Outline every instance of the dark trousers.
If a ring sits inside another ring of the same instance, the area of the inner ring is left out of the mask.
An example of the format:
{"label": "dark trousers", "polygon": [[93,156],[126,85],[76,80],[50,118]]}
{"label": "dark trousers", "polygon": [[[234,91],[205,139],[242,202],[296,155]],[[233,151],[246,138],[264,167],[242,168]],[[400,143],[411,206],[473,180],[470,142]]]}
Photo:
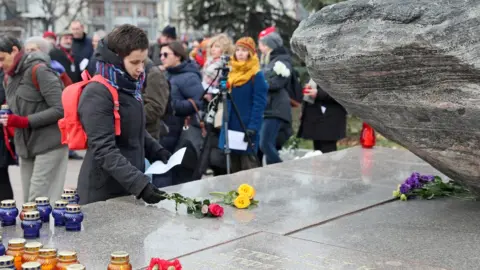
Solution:
{"label": "dark trousers", "polygon": [[313,140],[314,146],[314,150],[318,150],[322,152],[322,153],[326,153],[333,152],[337,150],[337,141],[331,141],[315,140],[314,142]]}
{"label": "dark trousers", "polygon": [[277,149],[276,144],[277,137],[279,133],[282,124],[282,120],[274,118],[270,118],[268,119],[264,119],[260,135],[260,148],[266,157],[267,166],[268,165],[282,162]]}
{"label": "dark trousers", "polygon": [[255,154],[242,154],[232,153],[231,156],[231,172],[233,173],[240,172],[240,171],[253,169],[259,167],[259,165],[254,155]]}
{"label": "dark trousers", "polygon": [[2,167],[4,168],[0,168],[0,200],[14,199],[13,191],[11,186],[10,181],[8,170],[8,167]]}

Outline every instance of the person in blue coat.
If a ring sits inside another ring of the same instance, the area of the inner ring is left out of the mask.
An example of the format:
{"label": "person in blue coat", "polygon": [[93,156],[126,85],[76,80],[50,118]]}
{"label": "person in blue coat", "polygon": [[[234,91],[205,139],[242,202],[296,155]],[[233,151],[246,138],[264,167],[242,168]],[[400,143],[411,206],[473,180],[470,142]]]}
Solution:
{"label": "person in blue coat", "polygon": [[[170,86],[170,100],[164,121],[169,129],[169,133],[160,139],[161,144],[169,151],[174,152],[180,139],[186,117],[190,117],[192,125],[199,127],[200,124],[195,116],[196,112],[194,105],[189,100],[193,101],[198,109],[201,110],[203,105],[202,102],[204,91],[202,84],[202,77],[199,68],[193,61],[189,59],[183,46],[178,40],[164,45],[161,49],[160,56],[163,66],[167,72],[167,76]],[[172,184],[179,184],[191,181],[194,170],[183,166],[178,166],[172,169]],[[164,186],[168,184],[158,184],[154,177],[154,183],[158,186]]]}
{"label": "person in blue coat", "polygon": [[[227,104],[229,119],[228,125],[230,130],[244,132],[240,120],[245,124],[246,130],[244,141],[248,141],[247,136],[249,136],[254,145],[253,149],[249,146],[245,151],[237,150],[233,150],[231,156],[232,165],[231,170],[234,172],[256,168],[259,164],[256,159],[259,143],[259,135],[263,121],[263,116],[267,101],[268,86],[263,73],[260,68],[260,64],[256,51],[256,46],[254,40],[249,37],[242,37],[236,43],[236,48],[234,56],[230,63],[231,69],[228,78],[228,86],[231,92],[232,99],[239,111],[241,120],[237,116],[230,101]],[[219,142],[219,148],[224,149],[225,145],[225,135],[226,131],[222,127]]]}

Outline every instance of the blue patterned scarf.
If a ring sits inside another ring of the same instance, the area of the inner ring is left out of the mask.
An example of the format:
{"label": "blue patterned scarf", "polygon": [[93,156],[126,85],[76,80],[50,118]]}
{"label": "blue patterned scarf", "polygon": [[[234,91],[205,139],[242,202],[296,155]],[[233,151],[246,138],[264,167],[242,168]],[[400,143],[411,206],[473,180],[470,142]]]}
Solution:
{"label": "blue patterned scarf", "polygon": [[105,78],[110,84],[118,90],[125,92],[134,96],[138,101],[142,102],[142,89],[144,84],[145,78],[145,73],[141,74],[138,80],[135,80],[124,71],[117,67],[112,64],[106,63],[101,61],[97,61],[96,68],[96,74],[98,74]]}

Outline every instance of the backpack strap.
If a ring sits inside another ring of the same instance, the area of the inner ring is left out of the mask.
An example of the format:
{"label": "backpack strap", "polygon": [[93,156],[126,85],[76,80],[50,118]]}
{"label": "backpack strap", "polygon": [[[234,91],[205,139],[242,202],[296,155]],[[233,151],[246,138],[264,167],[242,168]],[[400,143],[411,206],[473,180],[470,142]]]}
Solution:
{"label": "backpack strap", "polygon": [[108,89],[111,94],[113,99],[114,109],[113,114],[114,112],[114,117],[115,135],[118,136],[121,134],[120,118],[119,109],[119,98],[117,89],[112,86],[107,80],[100,75],[96,75],[90,80],[103,84]]}
{"label": "backpack strap", "polygon": [[41,66],[45,66],[44,64],[40,63],[35,65],[34,65],[32,69],[32,81],[35,87],[39,92],[40,90],[40,88],[37,77],[37,69]]}
{"label": "backpack strap", "polygon": [[92,78],[87,69],[85,69],[81,74],[81,76],[82,80],[87,81],[88,81]]}

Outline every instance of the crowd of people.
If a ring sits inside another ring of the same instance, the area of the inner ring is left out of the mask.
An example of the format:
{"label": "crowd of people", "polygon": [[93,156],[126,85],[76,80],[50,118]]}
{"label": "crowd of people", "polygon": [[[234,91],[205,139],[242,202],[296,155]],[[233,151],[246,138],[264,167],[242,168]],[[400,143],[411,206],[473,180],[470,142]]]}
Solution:
{"label": "crowd of people", "polygon": [[[40,196],[47,196],[52,200],[60,199],[63,188],[69,159],[83,159],[77,186],[82,204],[133,194],[148,203],[156,203],[165,198],[160,188],[200,179],[209,168],[217,175],[227,174],[225,148],[230,131],[242,132],[248,145],[246,149],[232,149],[230,156],[232,173],[262,166],[263,156],[267,165],[282,162],[278,151],[292,134],[292,108],[301,105],[303,109],[300,129],[297,136],[314,141],[314,148],[325,153],[336,150],[336,142],[346,135],[346,110],[311,80],[303,91],[304,102],[299,103],[293,96],[299,82],[293,66],[292,56],[274,26],[259,33],[257,45],[253,37],[242,37],[234,42],[228,35],[222,33],[187,43],[178,41],[175,27],[166,26],[157,41],[151,45],[145,32],[134,25],[121,25],[108,34],[101,30],[89,38],[81,22],[73,21],[69,31],[59,33],[45,32],[42,37],[30,37],[23,42],[11,36],[0,36],[0,70],[4,79],[0,92],[0,103],[5,105],[0,118],[0,199],[14,198],[8,173],[8,166],[19,165],[25,201],[31,201]],[[155,161],[167,162],[172,154],[184,146],[188,150],[181,165],[162,175],[144,175],[146,167]],[[69,129],[79,128],[85,135],[86,153],[84,158],[69,148]],[[69,123],[66,128],[59,128],[59,121],[68,120],[66,115],[75,115],[79,124]],[[66,100],[65,92],[78,89],[78,101]],[[226,91],[231,98],[224,104],[220,100]],[[223,128],[228,121],[228,131]],[[225,111],[229,119],[223,119]],[[79,104],[72,107],[64,104]]]}

